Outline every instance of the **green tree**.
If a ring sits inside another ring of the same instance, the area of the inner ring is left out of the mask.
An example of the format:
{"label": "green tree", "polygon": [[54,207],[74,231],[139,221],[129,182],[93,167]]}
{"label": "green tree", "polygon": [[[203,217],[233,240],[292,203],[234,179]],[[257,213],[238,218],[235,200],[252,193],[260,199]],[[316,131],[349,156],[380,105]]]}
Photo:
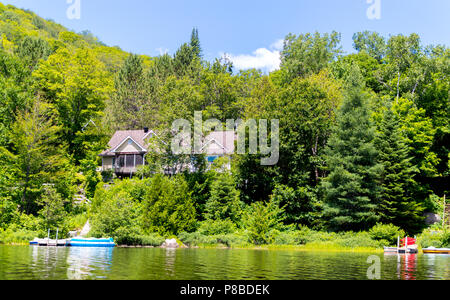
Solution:
{"label": "green tree", "polygon": [[211,195],[205,206],[205,215],[207,219],[218,220],[222,220],[229,219],[236,223],[240,220],[241,214],[241,204],[239,195],[239,191],[235,187],[235,183],[231,174],[225,173],[217,175],[211,186]]}
{"label": "green tree", "polygon": [[185,231],[193,231],[196,223],[196,214],[194,205],[191,198],[187,183],[181,176],[177,176],[172,179],[158,173],[151,179],[151,183],[143,202],[143,212],[144,216],[143,223],[144,229],[150,232],[156,232],[162,235],[176,234]]}
{"label": "green tree", "polygon": [[378,220],[376,209],[380,191],[378,182],[382,167],[377,161],[378,153],[374,145],[375,130],[370,118],[367,96],[362,89],[361,76],[356,68],[349,79],[347,94],[342,105],[337,114],[337,124],[332,132],[325,157],[329,174],[323,181],[325,201],[324,206],[324,216],[330,229],[337,230],[362,230],[371,228]]}
{"label": "green tree", "polygon": [[108,111],[111,130],[132,130],[141,129],[145,127],[150,127],[154,125],[156,103],[153,102],[148,89],[148,83],[142,59],[140,56],[131,54],[125,61],[122,67],[117,74],[114,81],[115,91],[112,95],[110,106]]}
{"label": "green tree", "polygon": [[377,210],[380,217],[380,222],[387,224],[393,224],[400,227],[410,233],[417,233],[424,225],[423,211],[424,209],[419,201],[414,196],[417,186],[415,177],[418,173],[418,169],[412,164],[409,150],[405,143],[405,139],[401,132],[398,117],[393,113],[391,109],[385,111],[383,120],[379,128],[375,143],[379,153],[379,161],[383,166],[383,172],[381,178],[381,185],[382,191]]}
{"label": "green tree", "polygon": [[317,73],[323,69],[341,53],[341,49],[339,45],[341,40],[340,34],[336,32],[328,33],[322,35],[317,32],[314,34],[302,34],[298,36],[290,34],[285,38],[284,48],[281,54],[281,67],[286,69],[289,75],[287,76],[291,79],[295,77],[304,77],[311,74]]}
{"label": "green tree", "polygon": [[243,221],[245,227],[248,231],[249,242],[257,245],[273,243],[275,232],[273,231],[282,230],[286,227],[283,225],[284,215],[284,208],[279,206],[279,203],[275,199],[271,199],[268,203],[258,202],[252,204],[244,216],[245,218]]}
{"label": "green tree", "polygon": [[28,66],[31,72],[36,68],[38,64],[41,59],[46,60],[51,53],[51,49],[48,42],[38,37],[26,36],[23,40],[19,45],[17,52],[18,56],[23,59]]}
{"label": "green tree", "polygon": [[358,32],[353,35],[354,48],[359,52],[365,52],[377,60],[380,61],[385,57],[387,48],[385,37],[380,36],[377,32],[365,31],[363,32]]}
{"label": "green tree", "polygon": [[196,57],[201,58],[202,49],[201,48],[199,36],[198,30],[197,28],[193,28],[191,36],[191,40],[190,45],[192,48],[193,52]]}
{"label": "green tree", "polygon": [[64,200],[54,187],[51,185],[47,185],[44,187],[44,191],[40,200],[39,199],[39,204],[43,207],[39,212],[39,214],[45,222],[45,228],[52,230],[56,230],[65,220],[66,212],[64,208],[65,202]]}
{"label": "green tree", "polygon": [[37,100],[31,110],[19,115],[12,131],[13,136],[14,150],[16,156],[15,160],[16,178],[20,194],[20,203],[21,211],[28,214],[33,213],[37,213],[39,206],[38,200],[43,190],[43,184],[55,184],[59,192],[66,188],[66,192],[62,195],[69,196],[67,191],[71,176],[67,165],[68,161],[62,149],[58,144],[58,132],[60,132],[60,127],[56,125],[52,113],[51,105]]}
{"label": "green tree", "polygon": [[89,49],[80,48],[73,51],[65,48],[60,48],[56,53],[52,55],[43,63],[39,67],[33,74],[36,79],[36,84],[40,91],[40,95],[55,106],[57,112],[56,116],[62,131],[62,139],[68,146],[68,151],[75,159],[77,163],[86,156],[82,145],[83,141],[82,134],[84,126],[92,120],[99,124],[103,113],[106,98],[111,89],[111,77],[107,74],[104,66]]}

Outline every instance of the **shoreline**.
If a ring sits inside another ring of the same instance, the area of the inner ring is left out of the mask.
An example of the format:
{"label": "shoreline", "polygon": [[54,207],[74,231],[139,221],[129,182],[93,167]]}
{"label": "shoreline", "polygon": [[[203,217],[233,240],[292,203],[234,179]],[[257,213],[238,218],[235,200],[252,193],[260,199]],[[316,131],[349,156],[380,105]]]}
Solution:
{"label": "shoreline", "polygon": [[[188,246],[184,245],[176,248],[164,247],[160,246],[142,245],[118,245],[114,248],[131,249],[141,249],[145,248],[149,249],[153,248],[170,249],[211,249],[234,250],[248,250],[267,251],[280,250],[303,251],[326,252],[344,252],[365,253],[363,252],[372,253],[383,253],[384,249],[380,248],[358,247],[353,248],[347,247],[326,246],[314,245],[244,245],[228,246],[221,244],[207,244],[203,245],[198,245]],[[10,243],[0,244],[0,246],[29,246],[29,243]]]}

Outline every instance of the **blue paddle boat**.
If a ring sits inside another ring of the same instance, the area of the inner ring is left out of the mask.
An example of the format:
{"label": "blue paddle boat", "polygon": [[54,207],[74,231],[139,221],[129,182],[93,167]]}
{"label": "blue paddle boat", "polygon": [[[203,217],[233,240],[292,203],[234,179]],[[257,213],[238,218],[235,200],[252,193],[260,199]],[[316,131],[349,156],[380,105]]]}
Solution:
{"label": "blue paddle boat", "polygon": [[112,238],[106,239],[86,238],[73,238],[69,240],[68,245],[68,246],[73,247],[114,247],[116,246]]}

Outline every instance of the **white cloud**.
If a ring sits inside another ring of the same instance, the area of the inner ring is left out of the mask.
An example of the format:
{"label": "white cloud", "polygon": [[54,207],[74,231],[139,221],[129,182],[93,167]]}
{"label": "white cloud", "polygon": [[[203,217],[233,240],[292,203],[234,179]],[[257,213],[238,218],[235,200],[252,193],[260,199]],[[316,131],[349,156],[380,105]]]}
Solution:
{"label": "white cloud", "polygon": [[253,68],[258,69],[265,71],[271,72],[279,69],[281,63],[280,52],[283,48],[283,40],[278,40],[270,46],[269,49],[265,48],[260,48],[256,50],[251,54],[243,54],[239,55],[227,54],[228,58],[232,61],[234,67],[240,70],[244,70]]}

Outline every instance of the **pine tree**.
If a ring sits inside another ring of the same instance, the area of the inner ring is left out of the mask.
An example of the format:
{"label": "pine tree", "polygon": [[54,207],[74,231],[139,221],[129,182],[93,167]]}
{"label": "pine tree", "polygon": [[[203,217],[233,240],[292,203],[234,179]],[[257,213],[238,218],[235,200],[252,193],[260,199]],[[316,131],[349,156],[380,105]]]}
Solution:
{"label": "pine tree", "polygon": [[228,218],[234,222],[239,221],[241,213],[239,195],[240,197],[239,191],[235,188],[235,184],[232,175],[227,173],[225,173],[217,176],[211,187],[211,195],[209,199],[206,203],[205,210],[206,211],[205,216],[207,219],[218,220],[223,220]]}
{"label": "pine tree", "polygon": [[142,59],[137,55],[131,54],[126,60],[116,76],[114,84],[116,92],[111,99],[111,111],[108,112],[112,129],[119,130],[129,129],[127,130],[139,129],[152,126],[151,121],[155,119],[153,114],[155,103],[152,103],[147,87],[147,83]]}
{"label": "pine tree", "polygon": [[423,208],[420,203],[414,199],[413,194],[416,188],[417,184],[414,178],[419,171],[413,166],[405,140],[400,130],[399,120],[390,108],[385,113],[378,132],[376,140],[376,146],[379,151],[379,160],[383,167],[383,173],[381,179],[381,184],[382,192],[380,202],[377,209],[380,217],[380,221],[387,224],[393,224],[402,228],[411,233],[418,232],[423,224]]}
{"label": "pine tree", "polygon": [[375,132],[370,120],[367,97],[363,91],[359,71],[353,70],[349,78],[348,89],[344,102],[337,114],[337,122],[329,141],[325,157],[330,174],[322,181],[325,195],[324,216],[329,222],[328,227],[333,230],[363,230],[372,227],[379,220],[376,211],[376,203],[379,196],[378,178],[382,168],[377,162],[377,151],[374,145]]}
{"label": "pine tree", "polygon": [[193,28],[191,36],[191,41],[190,45],[195,56],[199,58],[201,58],[201,55],[202,51],[199,38],[198,30],[197,28]]}

